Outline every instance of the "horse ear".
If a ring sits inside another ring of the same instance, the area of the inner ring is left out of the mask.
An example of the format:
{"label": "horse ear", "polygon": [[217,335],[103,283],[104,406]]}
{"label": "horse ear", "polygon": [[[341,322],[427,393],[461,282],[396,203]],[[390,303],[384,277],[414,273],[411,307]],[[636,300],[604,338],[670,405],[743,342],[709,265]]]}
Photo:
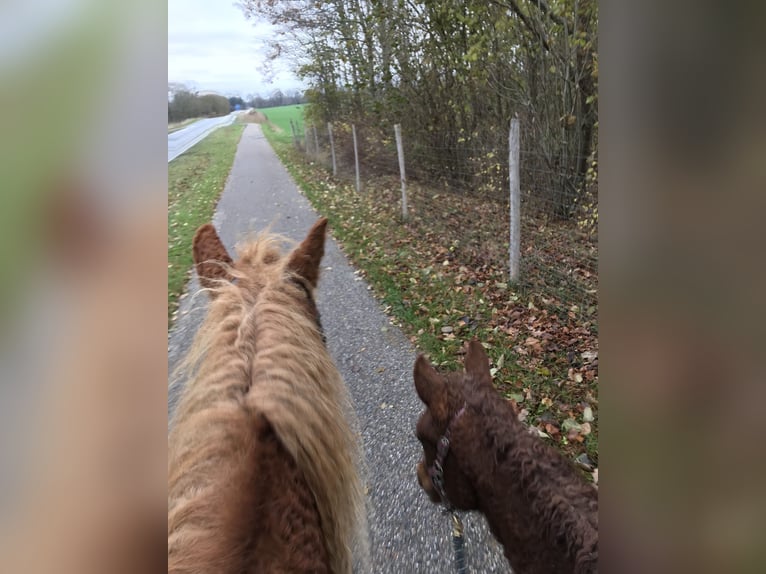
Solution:
{"label": "horse ear", "polygon": [[447,413],[447,409],[446,384],[444,380],[429,362],[424,355],[420,354],[417,358],[415,363],[413,376],[417,394],[425,405],[432,411],[433,416],[440,420],[446,419]]}
{"label": "horse ear", "polygon": [[312,227],[303,241],[291,254],[288,261],[287,268],[293,271],[310,282],[313,287],[317,286],[319,275],[319,265],[324,254],[324,248],[327,224],[328,220],[325,218],[320,218]]}
{"label": "horse ear", "polygon": [[198,228],[193,239],[193,258],[198,276],[203,287],[208,288],[214,287],[218,280],[231,280],[232,278],[227,269],[233,262],[212,224],[208,223]]}
{"label": "horse ear", "polygon": [[491,377],[489,365],[489,360],[482,345],[478,340],[474,339],[468,345],[464,363],[466,373],[473,375],[473,380],[480,382],[491,382]]}

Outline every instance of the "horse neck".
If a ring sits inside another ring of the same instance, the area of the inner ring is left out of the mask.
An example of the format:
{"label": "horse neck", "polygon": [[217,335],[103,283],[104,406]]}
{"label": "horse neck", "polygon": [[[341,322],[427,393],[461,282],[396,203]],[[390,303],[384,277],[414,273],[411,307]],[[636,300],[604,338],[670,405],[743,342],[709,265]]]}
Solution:
{"label": "horse neck", "polygon": [[313,494],[323,527],[324,541],[330,557],[333,572],[350,572],[352,559],[349,549],[361,535],[358,528],[364,506],[364,497],[356,466],[357,449],[353,433],[348,423],[350,405],[344,384],[326,348],[314,319],[297,310],[290,293],[264,292],[256,305],[255,321],[256,337],[255,352],[251,366],[252,378],[246,402],[269,419],[285,449],[296,462]]}
{"label": "horse neck", "polygon": [[[249,553],[250,566],[248,572],[262,572],[279,571],[305,573],[328,573],[332,571],[330,558],[325,541],[320,514],[313,493],[300,469],[273,432],[260,436],[256,455],[252,461],[253,477],[243,483],[243,487],[259,491],[241,524],[243,531],[259,533],[255,538],[252,549]],[[232,501],[241,508],[243,495]]]}
{"label": "horse neck", "polygon": [[[245,395],[250,383],[250,364],[253,352],[252,337],[240,337],[244,324],[242,311],[215,301],[219,307],[212,307],[207,317],[200,328],[189,352],[173,376],[186,379],[183,391],[174,415],[172,427],[187,420],[195,413],[205,410],[221,401]],[[171,430],[171,440],[177,434]]]}
{"label": "horse neck", "polygon": [[342,403],[343,384],[327,351],[320,332],[313,318],[296,310],[297,304],[290,294],[277,290],[264,292],[254,308],[254,336],[255,342],[251,364],[252,386],[256,387],[262,381],[267,386],[274,375],[289,372],[291,384],[297,387],[303,386],[328,398],[335,403]]}
{"label": "horse neck", "polygon": [[[597,542],[597,517],[597,499],[594,489],[580,478],[573,466],[556,451],[528,432],[509,402],[492,392],[482,398],[479,415],[470,418],[472,443],[455,443],[456,451],[476,494],[478,510],[486,516],[491,531],[504,546],[506,555],[514,568],[526,572],[554,572],[571,570],[577,548]],[[568,528],[559,528],[566,523]]]}

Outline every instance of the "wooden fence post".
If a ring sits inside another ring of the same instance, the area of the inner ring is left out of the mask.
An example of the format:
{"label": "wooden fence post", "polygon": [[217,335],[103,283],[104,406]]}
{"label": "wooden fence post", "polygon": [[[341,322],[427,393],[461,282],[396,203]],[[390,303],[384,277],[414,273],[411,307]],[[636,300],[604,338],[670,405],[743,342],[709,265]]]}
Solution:
{"label": "wooden fence post", "polygon": [[309,152],[309,146],[308,141],[309,143],[308,131],[308,127],[304,125],[304,151],[307,156]]}
{"label": "wooden fence post", "polygon": [[518,281],[520,273],[520,226],[521,222],[520,211],[520,129],[518,117],[511,120],[509,138],[509,171],[510,193],[510,239],[509,246],[510,268],[510,280],[514,282]]}
{"label": "wooden fence post", "polygon": [[352,125],[352,130],[354,150],[355,160],[356,184],[356,190],[358,194],[361,190],[360,183],[360,175],[359,162],[357,142],[357,136],[354,123]]}
{"label": "wooden fence post", "polygon": [[336,158],[334,146],[333,134],[332,123],[329,121],[327,125],[328,129],[331,151],[332,160],[333,176],[337,176],[337,171]]}
{"label": "wooden fence post", "polygon": [[402,192],[402,218],[406,221],[408,217],[408,211],[406,189],[406,181],[405,166],[400,124],[394,125],[400,173]]}
{"label": "wooden fence post", "polygon": [[296,128],[292,119],[290,119],[290,122],[293,139],[294,145],[297,149],[299,147],[298,138]]}
{"label": "wooden fence post", "polygon": [[312,127],[314,139],[314,155],[318,155],[319,151],[319,147],[317,130],[315,125],[313,124],[312,123]]}

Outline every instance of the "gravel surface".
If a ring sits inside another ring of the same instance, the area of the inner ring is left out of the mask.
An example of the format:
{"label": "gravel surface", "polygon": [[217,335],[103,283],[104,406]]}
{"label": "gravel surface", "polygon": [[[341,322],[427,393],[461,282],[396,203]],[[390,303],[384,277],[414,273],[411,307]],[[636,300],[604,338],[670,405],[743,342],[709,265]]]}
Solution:
{"label": "gravel surface", "polygon": [[[350,390],[361,428],[368,472],[370,541],[372,573],[444,573],[455,572],[449,537],[451,521],[430,502],[417,484],[415,468],[422,451],[413,430],[422,407],[414,389],[412,374],[416,351],[402,332],[390,324],[379,303],[332,238],[328,238],[317,297],[330,351]],[[247,232],[261,229],[273,223],[272,229],[297,240],[301,239],[319,216],[300,192],[262,134],[260,126],[251,123],[243,133],[231,172],[214,218],[214,223],[229,250]],[[471,572],[510,572],[500,546],[489,532],[482,516],[472,514],[464,517],[468,563]],[[177,321],[169,336],[169,368],[173,368],[186,350],[204,314],[205,295],[182,298]],[[169,389],[169,417],[173,411],[182,382],[173,382]],[[194,294],[199,287],[195,276],[189,283],[187,293]]]}

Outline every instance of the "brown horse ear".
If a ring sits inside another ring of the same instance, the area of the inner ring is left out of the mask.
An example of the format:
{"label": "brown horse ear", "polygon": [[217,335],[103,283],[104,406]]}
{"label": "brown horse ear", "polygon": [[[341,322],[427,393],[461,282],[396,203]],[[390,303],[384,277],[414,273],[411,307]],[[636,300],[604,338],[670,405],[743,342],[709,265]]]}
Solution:
{"label": "brown horse ear", "polygon": [[313,287],[317,286],[319,275],[319,266],[324,253],[324,248],[327,224],[328,220],[325,218],[321,218],[314,224],[301,244],[290,255],[287,267],[310,282]]}
{"label": "brown horse ear", "polygon": [[444,380],[429,362],[424,355],[420,354],[417,358],[415,363],[413,375],[417,394],[420,398],[431,411],[434,417],[440,420],[446,419],[447,415],[447,408],[446,383]]}
{"label": "brown horse ear", "polygon": [[489,365],[489,360],[480,341],[473,339],[468,345],[464,363],[466,373],[473,375],[473,380],[480,382],[487,382],[491,383],[491,377]]}
{"label": "brown horse ear", "polygon": [[193,239],[193,258],[200,283],[204,288],[213,288],[218,280],[228,280],[232,279],[227,269],[233,262],[212,224],[208,223],[198,228]]}

